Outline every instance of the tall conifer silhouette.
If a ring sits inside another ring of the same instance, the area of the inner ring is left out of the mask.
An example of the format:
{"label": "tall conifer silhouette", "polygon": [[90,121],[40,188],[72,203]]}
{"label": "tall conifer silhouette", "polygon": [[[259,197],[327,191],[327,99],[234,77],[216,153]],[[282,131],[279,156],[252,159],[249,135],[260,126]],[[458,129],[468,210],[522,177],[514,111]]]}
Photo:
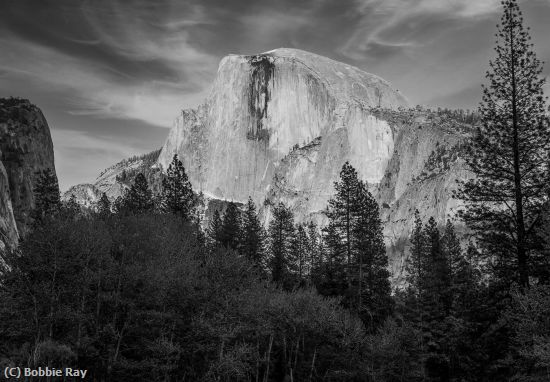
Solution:
{"label": "tall conifer silhouette", "polygon": [[535,54],[528,29],[523,26],[523,17],[516,0],[507,0],[502,2],[504,10],[497,35],[496,59],[490,62],[490,69],[487,73],[488,86],[484,88],[480,112],[482,122],[470,141],[470,148],[466,161],[476,178],[463,184],[457,196],[467,202],[467,207],[461,217],[476,234],[478,242],[495,266],[496,276],[506,282],[517,281],[524,287],[529,286],[529,258],[534,230],[540,221],[542,207],[547,200],[545,191],[548,182],[549,146],[550,140],[543,87],[545,79],[541,78],[542,64]]}

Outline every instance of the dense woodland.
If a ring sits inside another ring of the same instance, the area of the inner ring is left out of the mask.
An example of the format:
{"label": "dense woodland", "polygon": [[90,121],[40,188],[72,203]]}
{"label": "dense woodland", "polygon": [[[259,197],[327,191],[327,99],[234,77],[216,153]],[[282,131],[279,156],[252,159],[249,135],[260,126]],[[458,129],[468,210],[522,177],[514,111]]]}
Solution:
{"label": "dense woodland", "polygon": [[466,203],[458,218],[469,228],[465,237],[459,238],[450,219],[441,227],[434,218],[422,222],[417,211],[410,239],[406,285],[391,288],[378,204],[349,162],[343,166],[326,209],[328,225],[296,224],[291,209],[281,203],[271,207],[272,220],[263,228],[251,198],[242,208],[231,202],[223,214],[216,212],[206,228],[200,220],[200,196],[194,193],[182,163],[176,155],[162,180],[159,193],[153,193],[144,173],[136,174],[128,191],[113,203],[104,194],[93,212],[83,211],[73,198],[61,204],[55,173],[43,171],[35,190],[34,228],[14,253],[5,254],[0,286],[0,366],[75,367],[89,370],[89,380],[104,381],[542,381],[550,381],[550,214],[549,193],[550,136],[541,65],[533,51],[516,1],[506,0],[498,36],[497,57],[491,64],[479,114],[464,114],[464,120],[478,121],[465,149],[467,164],[476,177],[462,183],[455,196]]}

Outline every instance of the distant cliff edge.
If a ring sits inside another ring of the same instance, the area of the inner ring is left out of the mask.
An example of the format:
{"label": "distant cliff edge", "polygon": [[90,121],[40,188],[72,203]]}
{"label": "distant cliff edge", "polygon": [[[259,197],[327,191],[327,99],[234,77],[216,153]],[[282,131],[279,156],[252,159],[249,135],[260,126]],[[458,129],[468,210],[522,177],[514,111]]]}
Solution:
{"label": "distant cliff edge", "polygon": [[37,172],[47,168],[55,170],[53,145],[48,124],[41,110],[27,100],[15,98],[0,99],[0,249],[12,248],[17,244],[19,237],[24,237],[28,232],[31,222],[31,212],[34,207],[34,198],[33,191],[37,178]]}

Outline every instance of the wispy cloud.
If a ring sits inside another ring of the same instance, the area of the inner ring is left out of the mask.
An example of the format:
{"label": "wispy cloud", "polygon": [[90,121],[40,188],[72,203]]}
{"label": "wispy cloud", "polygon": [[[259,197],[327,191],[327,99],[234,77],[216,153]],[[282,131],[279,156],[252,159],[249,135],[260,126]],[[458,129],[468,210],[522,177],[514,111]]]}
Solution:
{"label": "wispy cloud", "polygon": [[360,0],[356,0],[357,11],[360,16],[358,24],[355,31],[344,45],[341,51],[345,56],[356,59],[376,53],[377,48],[384,47],[393,51],[403,51],[419,45],[428,43],[446,29],[456,27],[456,22],[462,22],[485,17],[492,14],[498,10],[499,0]]}
{"label": "wispy cloud", "polygon": [[32,78],[33,83],[51,87],[52,91],[71,93],[72,102],[66,110],[74,114],[102,116],[108,118],[139,119],[151,124],[170,127],[179,109],[197,104],[204,95],[219,58],[201,51],[190,44],[186,26],[201,22],[200,7],[189,7],[190,20],[174,20],[168,15],[161,15],[152,19],[146,17],[147,2],[136,3],[134,7],[121,7],[119,2],[105,3],[101,6],[92,6],[92,2],[83,2],[83,7],[71,9],[72,16],[80,19],[81,30],[87,31],[85,38],[77,37],[78,25],[55,33],[47,29],[42,35],[40,29],[27,31],[28,35],[19,32],[17,26],[7,32],[9,37],[0,40],[0,50],[11,53],[0,60],[0,69],[17,77],[24,75]]}
{"label": "wispy cloud", "polygon": [[[206,77],[202,83],[189,84],[158,80],[148,80],[116,81],[112,77],[124,77],[125,73],[118,73],[112,70],[50,49],[27,43],[23,51],[12,43],[0,41],[0,46],[9,49],[12,53],[9,58],[0,64],[1,69],[12,74],[31,78],[36,86],[49,86],[52,92],[62,92],[70,95],[65,111],[81,115],[94,115],[107,118],[136,119],[155,125],[170,127],[174,118],[182,107],[196,105],[203,98],[208,81]],[[199,72],[203,69],[198,67]]]}

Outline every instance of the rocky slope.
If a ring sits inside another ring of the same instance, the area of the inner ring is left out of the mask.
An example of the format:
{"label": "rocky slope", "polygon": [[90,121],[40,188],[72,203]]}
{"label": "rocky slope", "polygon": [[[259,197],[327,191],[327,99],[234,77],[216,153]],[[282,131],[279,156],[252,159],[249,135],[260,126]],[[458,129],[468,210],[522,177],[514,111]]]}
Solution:
{"label": "rocky slope", "polygon": [[420,109],[409,109],[406,99],[386,81],[351,66],[299,50],[278,49],[255,56],[227,56],[221,62],[209,98],[195,110],[184,110],[177,119],[157,161],[164,170],[175,153],[179,154],[195,187],[209,197],[244,202],[250,196],[261,206],[265,221],[269,220],[271,206],[281,200],[291,206],[298,221],[315,220],[323,224],[324,216],[322,212],[333,193],[333,185],[344,162],[349,161],[358,171],[360,177],[367,182],[379,200],[385,225],[385,235],[394,275],[398,281],[403,270],[403,258],[415,208],[421,210],[424,218],[434,215],[441,223],[456,210],[457,202],[450,197],[457,179],[469,177],[460,158],[460,145],[468,126],[454,118]]}
{"label": "rocky slope", "polygon": [[158,193],[160,189],[160,170],[156,164],[161,149],[142,155],[123,160],[112,166],[102,171],[93,183],[85,184],[80,184],[72,187],[62,195],[62,200],[67,201],[73,194],[80,205],[89,208],[94,208],[104,192],[112,202],[123,194],[124,190],[128,188],[137,174],[141,171],[145,175],[154,192]]}
{"label": "rocky slope", "polygon": [[30,213],[34,206],[34,199],[33,190],[37,177],[37,171],[49,168],[55,171],[53,145],[48,124],[40,109],[26,100],[10,98],[11,99],[0,99],[0,234],[1,246],[13,247],[16,243],[18,236],[24,236],[28,231],[31,220]]}

